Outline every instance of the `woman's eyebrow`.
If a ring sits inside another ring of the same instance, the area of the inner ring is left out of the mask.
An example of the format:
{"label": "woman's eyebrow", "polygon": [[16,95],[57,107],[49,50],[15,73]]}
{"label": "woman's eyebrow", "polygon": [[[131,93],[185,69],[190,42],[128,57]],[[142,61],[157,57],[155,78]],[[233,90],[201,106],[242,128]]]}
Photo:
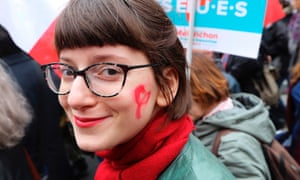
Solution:
{"label": "woman's eyebrow", "polygon": [[69,62],[70,62],[70,59],[66,57],[60,56],[59,59],[60,61]]}
{"label": "woman's eyebrow", "polygon": [[110,55],[96,55],[93,57],[93,61],[112,61],[110,60],[119,61],[123,61],[128,59],[125,57],[114,55],[108,54]]}

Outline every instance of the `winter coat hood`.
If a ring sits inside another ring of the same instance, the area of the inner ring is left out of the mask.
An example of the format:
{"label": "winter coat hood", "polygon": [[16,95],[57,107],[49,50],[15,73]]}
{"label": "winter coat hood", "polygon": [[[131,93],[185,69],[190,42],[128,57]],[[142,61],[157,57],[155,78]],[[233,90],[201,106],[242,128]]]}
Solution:
{"label": "winter coat hood", "polygon": [[231,96],[234,107],[230,109],[222,111],[219,111],[209,116],[195,122],[196,129],[194,132],[195,135],[200,138],[209,134],[215,133],[219,130],[224,128],[229,129],[241,131],[246,133],[254,137],[258,140],[265,143],[271,143],[274,137],[275,132],[275,128],[270,118],[269,117],[269,113],[262,100],[254,95],[245,93],[239,93]]}

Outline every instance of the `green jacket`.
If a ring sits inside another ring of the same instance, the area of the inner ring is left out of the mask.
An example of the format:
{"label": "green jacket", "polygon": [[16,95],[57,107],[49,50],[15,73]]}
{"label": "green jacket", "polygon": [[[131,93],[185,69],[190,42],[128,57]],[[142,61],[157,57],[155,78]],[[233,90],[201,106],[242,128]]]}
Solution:
{"label": "green jacket", "polygon": [[208,150],[204,146],[194,135],[190,135],[189,139],[187,143],[184,148],[178,156],[166,170],[162,173],[158,179],[163,180],[230,180],[235,179],[228,169]]}
{"label": "green jacket", "polygon": [[216,112],[210,116],[204,118],[195,122],[196,129],[194,130],[193,134],[200,139],[203,144],[210,150],[212,150],[215,138],[218,132],[222,129],[231,129],[235,131],[225,135],[221,139],[218,151],[219,158],[238,180],[270,180],[271,178],[270,172],[267,165],[260,142],[271,143],[274,138],[275,130],[274,126],[269,117],[268,111],[265,107],[263,101],[254,95],[243,93],[239,93],[231,96],[234,107],[231,109]]}

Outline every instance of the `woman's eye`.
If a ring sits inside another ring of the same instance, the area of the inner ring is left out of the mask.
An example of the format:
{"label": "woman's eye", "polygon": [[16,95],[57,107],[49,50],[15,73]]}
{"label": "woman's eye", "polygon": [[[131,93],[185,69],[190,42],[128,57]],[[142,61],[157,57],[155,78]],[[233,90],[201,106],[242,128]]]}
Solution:
{"label": "woman's eye", "polygon": [[120,73],[121,72],[117,70],[112,68],[107,68],[103,70],[103,74],[106,75],[111,76],[116,75]]}
{"label": "woman's eye", "polygon": [[63,76],[73,76],[74,74],[72,70],[68,69],[62,69],[61,71]]}
{"label": "woman's eye", "polygon": [[104,66],[96,68],[95,68],[91,70],[92,74],[93,77],[98,79],[101,80],[109,81],[113,81],[121,79],[123,75],[123,71],[119,67],[111,66]]}

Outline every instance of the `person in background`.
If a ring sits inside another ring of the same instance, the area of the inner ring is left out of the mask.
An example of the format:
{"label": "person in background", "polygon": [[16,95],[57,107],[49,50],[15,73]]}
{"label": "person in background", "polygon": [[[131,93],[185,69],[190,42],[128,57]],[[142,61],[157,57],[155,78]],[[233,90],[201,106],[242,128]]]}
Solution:
{"label": "person in background", "polygon": [[22,90],[22,94],[25,96],[32,108],[33,115],[32,120],[26,131],[23,142],[29,153],[41,177],[48,176],[48,180],[61,180],[73,178],[72,174],[71,167],[68,161],[61,134],[61,130],[59,125],[61,116],[63,115],[63,111],[56,97],[47,86],[47,84],[44,80],[43,74],[38,63],[30,56],[19,47],[15,43],[7,30],[0,24],[0,56],[12,72],[12,76],[14,76]]}
{"label": "person in background", "polygon": [[226,134],[221,137],[220,143],[215,153],[221,162],[223,162],[237,179],[255,179],[260,180],[267,179],[271,179],[271,175],[261,146],[261,142],[271,143],[274,138],[275,132],[275,128],[268,116],[268,111],[264,106],[262,100],[254,95],[245,93],[238,93],[230,95],[227,80],[216,66],[211,59],[199,53],[193,53],[191,67],[190,71],[191,75],[191,89],[193,102],[190,114],[194,121],[195,127],[193,134],[201,140],[207,148],[213,152],[213,148],[215,143],[215,139],[218,133],[224,129],[229,129],[233,131]]}
{"label": "person in background", "polygon": [[291,0],[290,3],[291,6],[293,10],[292,16],[290,18],[288,24],[288,35],[289,39],[288,44],[289,51],[291,55],[291,58],[289,68],[290,69],[299,61],[300,55],[299,57],[300,50],[299,46],[300,38],[300,0]]}
{"label": "person in background", "polygon": [[[274,97],[274,101],[269,102],[262,96],[260,91],[256,87],[254,82],[261,84],[265,84],[264,69],[265,64],[270,66],[271,58],[267,51],[266,44],[261,42],[259,53],[257,58],[252,58],[234,55],[229,55],[225,69],[229,73],[237,80],[240,86],[242,92],[250,93],[264,100],[265,105],[267,106],[269,111],[269,115],[275,126],[277,130],[282,130],[285,126],[285,120],[284,107],[281,101],[280,96]],[[276,89],[279,88],[274,76],[274,85]],[[273,98],[270,99],[273,100]]]}
{"label": "person in background", "polygon": [[285,16],[281,19],[279,21],[283,22],[285,25],[287,30],[287,27],[290,21],[291,17],[292,17],[294,12],[293,13],[294,9],[291,3],[291,0],[279,0],[280,3],[282,7],[284,12],[285,12]]}
{"label": "person in background", "polygon": [[229,89],[230,93],[237,93],[241,92],[240,86],[238,82],[234,76],[227,72],[226,72],[223,64],[223,60],[222,53],[218,53],[213,51],[208,50],[204,50],[194,49],[193,52],[196,53],[200,53],[206,56],[212,60],[214,60],[213,61],[223,74],[227,80],[228,81]]}
{"label": "person in background", "polygon": [[[72,124],[77,144],[82,150],[94,152],[103,159],[96,172],[94,180],[109,179],[187,179],[191,180],[202,179],[233,179],[232,174],[202,144],[197,138],[192,135],[193,123],[188,114],[191,101],[189,84],[186,77],[187,65],[183,48],[178,38],[176,29],[159,4],[154,0],[119,0],[115,1],[107,0],[71,0],[58,18],[55,30],[55,44],[59,58],[59,62],[55,62],[42,66],[49,86],[58,95],[59,101]],[[52,78],[56,73],[61,80],[56,85]]]}
{"label": "person in background", "polygon": [[[279,90],[281,89],[283,82],[289,78],[289,67],[291,56],[288,47],[288,35],[287,26],[285,18],[288,18],[288,14],[286,17],[275,22],[269,25],[263,29],[262,37],[261,46],[264,50],[260,51],[271,57],[270,60],[272,62],[268,63],[274,68],[275,76],[276,83]],[[278,130],[282,130],[286,127],[285,116],[285,104],[281,98],[279,98],[278,103],[270,106],[269,112],[270,116]]]}
{"label": "person in background", "polygon": [[240,93],[241,91],[241,89],[239,83],[234,76],[227,72],[225,70],[223,59],[224,54],[222,53],[220,53],[214,52],[213,60],[216,65],[218,68],[222,73],[227,80],[228,81],[229,91],[231,94],[236,93]]}
{"label": "person in background", "polygon": [[298,62],[293,68],[291,72],[290,83],[288,94],[286,111],[287,113],[287,127],[288,129],[290,135],[291,133],[292,141],[290,146],[288,149],[291,154],[298,163],[300,166],[300,62]]}
{"label": "person in background", "polygon": [[25,134],[25,130],[31,121],[31,108],[26,99],[20,92],[21,92],[17,83],[13,80],[5,69],[5,64],[0,58],[0,88],[2,95],[0,99],[0,115],[1,113],[0,123],[0,179],[5,180],[33,180],[34,178],[29,165],[27,161],[24,147],[22,143],[22,139]]}

